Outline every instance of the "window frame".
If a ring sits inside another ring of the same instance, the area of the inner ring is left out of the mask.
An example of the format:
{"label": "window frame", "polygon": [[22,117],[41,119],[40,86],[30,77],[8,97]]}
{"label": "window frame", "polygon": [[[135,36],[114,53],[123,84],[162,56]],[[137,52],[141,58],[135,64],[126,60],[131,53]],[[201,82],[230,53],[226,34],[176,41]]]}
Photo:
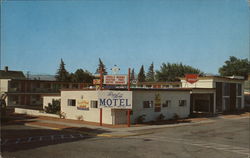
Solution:
{"label": "window frame", "polygon": [[[98,108],[98,101],[96,100],[91,100],[90,103],[90,108],[94,108],[96,108],[94,109]],[[96,103],[95,107],[93,105],[93,103]]]}
{"label": "window frame", "polygon": [[[183,107],[187,106],[187,100],[183,99],[181,99],[180,98],[179,103],[178,105],[181,107]],[[183,106],[182,104],[183,102]]]}
{"label": "window frame", "polygon": [[[67,102],[67,106],[72,106],[72,107],[76,106],[76,99],[68,99]],[[74,102],[74,106],[73,104]]]}
{"label": "window frame", "polygon": [[162,103],[162,107],[165,108],[166,108],[171,106],[171,100],[166,100],[164,101],[166,102]]}
{"label": "window frame", "polygon": [[[153,101],[152,101],[146,100],[148,101],[143,101],[143,108],[145,109],[149,108],[153,108]],[[147,105],[148,107],[145,106],[145,103],[149,104]]]}

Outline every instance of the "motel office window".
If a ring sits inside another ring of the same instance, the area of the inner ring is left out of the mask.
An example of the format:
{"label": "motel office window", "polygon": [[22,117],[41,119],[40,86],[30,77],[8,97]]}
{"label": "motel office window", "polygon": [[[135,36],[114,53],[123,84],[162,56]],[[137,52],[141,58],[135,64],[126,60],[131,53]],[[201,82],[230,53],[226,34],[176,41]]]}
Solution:
{"label": "motel office window", "polygon": [[237,90],[237,96],[242,96],[242,84],[237,84],[237,88],[236,86]]}
{"label": "motel office window", "polygon": [[162,107],[169,107],[171,104],[171,100],[166,100],[162,105]]}
{"label": "motel office window", "polygon": [[223,86],[223,92],[224,96],[229,96],[230,94],[230,83],[224,83]]}
{"label": "motel office window", "polygon": [[76,100],[74,99],[68,99],[68,106],[76,106]]}
{"label": "motel office window", "polygon": [[236,84],[236,94],[237,92],[236,97],[236,104],[237,108],[241,108],[242,102],[242,84]]}
{"label": "motel office window", "polygon": [[98,101],[96,101],[92,100],[91,103],[90,107],[91,105],[91,108],[98,108]]}
{"label": "motel office window", "polygon": [[143,101],[143,108],[152,108],[153,106],[153,101]]}
{"label": "motel office window", "polygon": [[179,100],[179,106],[187,106],[187,101],[185,100]]}

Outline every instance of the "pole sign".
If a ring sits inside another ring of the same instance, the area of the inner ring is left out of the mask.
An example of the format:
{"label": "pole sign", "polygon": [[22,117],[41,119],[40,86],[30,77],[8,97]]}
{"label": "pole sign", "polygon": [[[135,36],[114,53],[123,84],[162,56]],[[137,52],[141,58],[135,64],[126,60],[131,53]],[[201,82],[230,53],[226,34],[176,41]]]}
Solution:
{"label": "pole sign", "polygon": [[127,75],[104,75],[104,84],[117,85],[126,85],[127,83]]}
{"label": "pole sign", "polygon": [[191,83],[192,84],[198,81],[198,74],[186,74],[185,77],[187,82]]}
{"label": "pole sign", "polygon": [[132,109],[132,91],[99,91],[98,94],[98,107],[101,108],[105,108],[122,109]]}

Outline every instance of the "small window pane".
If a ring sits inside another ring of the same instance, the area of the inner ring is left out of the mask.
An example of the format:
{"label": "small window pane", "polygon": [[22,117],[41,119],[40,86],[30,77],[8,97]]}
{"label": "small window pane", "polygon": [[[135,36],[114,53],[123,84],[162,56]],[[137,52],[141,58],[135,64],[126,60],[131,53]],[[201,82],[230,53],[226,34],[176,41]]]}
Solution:
{"label": "small window pane", "polygon": [[76,100],[74,99],[68,99],[68,106],[76,106]]}
{"label": "small window pane", "polygon": [[224,83],[224,90],[223,88],[224,92],[224,96],[229,96],[230,92],[230,84],[228,83]]}
{"label": "small window pane", "polygon": [[179,100],[179,106],[186,106],[187,105],[187,101],[185,100]]}
{"label": "small window pane", "polygon": [[171,104],[171,100],[166,100],[162,105],[162,107],[169,107]]}
{"label": "small window pane", "polygon": [[143,101],[143,108],[149,108],[153,107],[153,101]]}
{"label": "small window pane", "polygon": [[241,96],[242,94],[242,85],[241,84],[237,84],[237,96]]}
{"label": "small window pane", "polygon": [[91,108],[98,108],[98,101],[91,101]]}

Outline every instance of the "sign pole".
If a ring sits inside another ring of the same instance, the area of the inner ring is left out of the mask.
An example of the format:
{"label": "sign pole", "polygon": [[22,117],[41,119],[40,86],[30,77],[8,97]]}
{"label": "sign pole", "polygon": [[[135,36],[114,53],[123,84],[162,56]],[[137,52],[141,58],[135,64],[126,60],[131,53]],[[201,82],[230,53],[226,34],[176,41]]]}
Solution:
{"label": "sign pole", "polygon": [[102,90],[103,82],[103,69],[101,67],[100,74],[100,90]]}
{"label": "sign pole", "polygon": [[130,109],[128,109],[127,112],[127,126],[130,127]]}
{"label": "sign pole", "polygon": [[[127,126],[130,127],[130,109],[128,109],[127,112]],[[128,86],[127,84],[128,87],[128,91],[132,90],[130,88],[130,67],[128,70],[128,84],[127,82]]]}
{"label": "sign pole", "polygon": [[128,81],[127,85],[128,87],[128,91],[130,91],[130,67],[128,70]]}
{"label": "sign pole", "polygon": [[[101,67],[100,74],[100,90],[102,90],[103,84],[103,70]],[[100,126],[102,126],[102,108],[100,108]]]}
{"label": "sign pole", "polygon": [[100,108],[100,126],[102,126],[102,108]]}

